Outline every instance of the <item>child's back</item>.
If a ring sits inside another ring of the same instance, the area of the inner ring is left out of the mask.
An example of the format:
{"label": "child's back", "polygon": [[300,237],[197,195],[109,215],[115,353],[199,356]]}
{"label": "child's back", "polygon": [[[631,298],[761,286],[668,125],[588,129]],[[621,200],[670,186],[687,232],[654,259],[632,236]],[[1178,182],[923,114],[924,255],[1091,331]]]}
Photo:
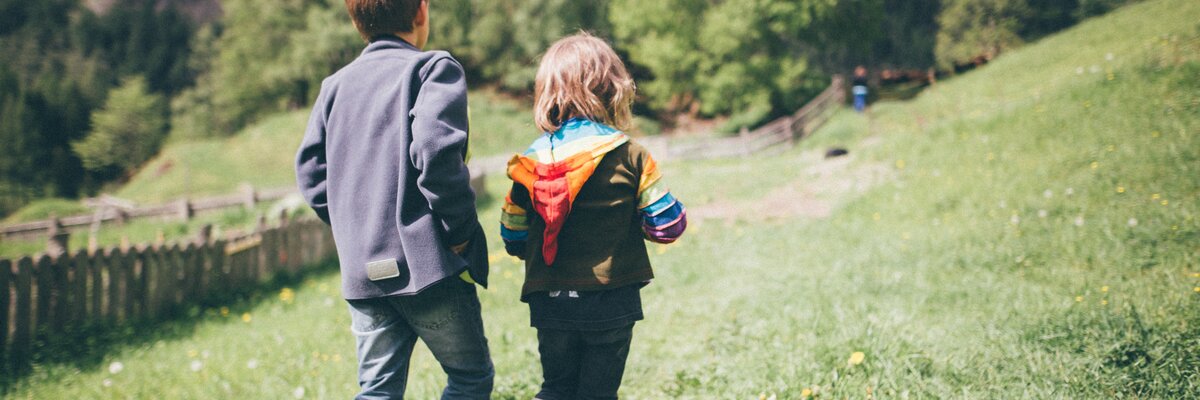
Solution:
{"label": "child's back", "polygon": [[[319,215],[332,225],[343,275],[343,293],[347,300],[414,293],[467,267],[469,263],[441,243],[460,244],[479,236],[473,191],[465,184],[470,176],[463,162],[467,142],[466,87],[462,66],[445,52],[424,52],[396,37],[381,37],[369,44],[360,57],[324,81],[299,156],[298,172],[301,185]],[[395,259],[399,276],[373,280],[367,263]],[[486,255],[481,262],[471,262],[472,275],[482,281],[486,275]],[[306,180],[325,184],[306,184]]]}
{"label": "child's back", "polygon": [[643,319],[639,289],[654,277],[643,240],[670,243],[680,236],[687,224],[683,206],[668,192],[652,156],[617,128],[629,126],[633,83],[619,58],[605,42],[582,33],[556,42],[543,58],[537,77],[535,118],[545,134],[509,162],[508,175],[514,182],[503,209],[501,232],[508,252],[525,260],[526,276],[521,298],[530,305],[531,325],[537,329],[544,381],[538,399],[616,398],[636,321]]}
{"label": "child's back", "polygon": [[473,281],[485,284],[488,270],[486,240],[477,220],[474,195],[464,161],[468,140],[466,82],[462,66],[445,52],[421,52],[429,33],[427,0],[346,0],[346,6],[357,29],[369,44],[359,57],[323,82],[297,156],[297,179],[303,196],[320,218],[332,226],[357,352],[359,394],[356,398],[404,398],[411,354],[418,339],[424,342],[448,376],[443,398],[489,399],[495,376],[483,327],[480,304]]}

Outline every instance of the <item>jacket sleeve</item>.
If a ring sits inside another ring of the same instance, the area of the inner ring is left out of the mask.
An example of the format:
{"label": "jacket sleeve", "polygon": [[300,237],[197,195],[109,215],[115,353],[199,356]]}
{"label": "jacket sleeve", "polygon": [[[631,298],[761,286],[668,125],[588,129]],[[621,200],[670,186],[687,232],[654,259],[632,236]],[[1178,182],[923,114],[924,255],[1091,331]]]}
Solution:
{"label": "jacket sleeve", "polygon": [[296,177],[299,190],[309,206],[313,209],[319,218],[327,224],[331,223],[328,210],[327,187],[326,130],[326,121],[328,113],[328,104],[326,91],[322,90],[315,103],[303,138],[296,155]]}
{"label": "jacket sleeve", "polygon": [[501,237],[504,243],[506,252],[510,255],[523,259],[529,232],[529,216],[528,212],[530,208],[528,190],[522,185],[515,182],[506,197],[501,214]]}
{"label": "jacket sleeve", "polygon": [[638,192],[638,210],[642,217],[642,229],[646,239],[658,243],[673,243],[682,235],[687,225],[686,209],[682,203],[675,198],[664,183],[656,162],[647,151],[643,151],[638,154],[641,173]]}
{"label": "jacket sleeve", "polygon": [[470,175],[464,160],[468,144],[467,87],[464,73],[460,64],[449,56],[432,60],[426,67],[415,103],[410,113],[413,142],[408,149],[414,168],[418,170],[417,186],[428,202],[435,217],[441,223],[447,247],[467,242],[478,228],[474,191],[470,187]]}

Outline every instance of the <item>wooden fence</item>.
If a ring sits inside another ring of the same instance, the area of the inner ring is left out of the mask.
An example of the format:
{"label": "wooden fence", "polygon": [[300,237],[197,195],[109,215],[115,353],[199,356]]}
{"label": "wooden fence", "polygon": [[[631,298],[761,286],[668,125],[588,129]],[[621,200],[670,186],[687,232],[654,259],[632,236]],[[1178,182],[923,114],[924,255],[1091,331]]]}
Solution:
{"label": "wooden fence", "polygon": [[227,238],[209,238],[206,232],[191,242],[139,246],[127,249],[109,248],[90,254],[84,251],[54,256],[44,254],[15,260],[0,259],[0,370],[19,371],[28,368],[36,343],[48,340],[62,339],[62,333],[132,321],[158,320],[175,315],[180,306],[194,304],[211,297],[254,288],[280,274],[294,275],[333,258],[336,253],[331,231],[323,222],[315,219],[293,220],[285,218],[272,227],[262,223],[256,231]]}
{"label": "wooden fence", "polygon": [[829,87],[793,114],[779,118],[752,131],[747,131],[733,137],[712,139],[697,142],[676,144],[668,141],[647,146],[661,159],[705,159],[747,156],[769,148],[785,145],[791,146],[798,140],[809,135],[822,125],[845,100],[844,79],[840,76],[834,76]]}
{"label": "wooden fence", "polygon": [[[97,209],[93,213],[56,218],[9,225],[0,225],[0,240],[14,238],[35,238],[84,228],[99,229],[101,224],[120,223],[135,219],[155,218],[173,220],[189,220],[198,213],[235,208],[253,209],[259,203],[279,200],[298,192],[296,188],[290,187],[260,190],[245,184],[239,193],[198,199],[181,199],[165,204],[140,206],[109,204],[92,206]],[[472,168],[471,185],[479,194],[484,190],[482,172]],[[118,200],[111,203],[126,203]]]}
{"label": "wooden fence", "polygon": [[235,194],[196,199],[182,199],[164,204],[140,206],[120,206],[114,205],[96,206],[96,211],[88,214],[69,216],[9,225],[0,227],[0,238],[17,238],[39,236],[60,230],[73,230],[108,223],[119,223],[131,220],[149,218],[188,220],[198,213],[233,208],[243,208],[253,209],[258,203],[279,200],[297,191],[293,188],[284,188],[259,190],[247,185]]}

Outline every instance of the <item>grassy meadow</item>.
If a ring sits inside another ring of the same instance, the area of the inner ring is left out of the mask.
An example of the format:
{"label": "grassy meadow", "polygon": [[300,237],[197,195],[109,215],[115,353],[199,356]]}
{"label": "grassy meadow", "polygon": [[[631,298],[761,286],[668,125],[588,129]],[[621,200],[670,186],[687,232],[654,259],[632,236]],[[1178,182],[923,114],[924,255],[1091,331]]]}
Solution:
{"label": "grassy meadow", "polygon": [[[743,160],[663,162],[664,173],[694,220],[678,244],[650,247],[657,277],[643,292],[646,319],[637,326],[621,394],[630,399],[977,398],[1200,398],[1200,139],[1200,3],[1186,0],[1152,0],[1130,6],[1004,55],[986,67],[939,83],[911,101],[874,104],[865,116],[843,110],[823,129],[787,152]],[[228,306],[197,309],[173,322],[127,329],[107,346],[81,350],[69,361],[44,362],[7,389],[6,398],[347,398],[355,393],[354,343],[333,267],[298,282],[284,282]],[[479,291],[497,374],[495,399],[529,399],[541,383],[534,330],[528,327],[527,308],[517,300],[523,271],[518,261],[504,255],[496,235],[491,235],[493,287]],[[445,377],[425,348],[418,347],[410,375],[409,399],[437,398]],[[491,201],[480,208],[484,226],[495,230],[499,205]],[[832,146],[848,148],[849,156],[826,160],[819,155]],[[507,187],[503,177],[492,176],[487,189],[495,196]]]}

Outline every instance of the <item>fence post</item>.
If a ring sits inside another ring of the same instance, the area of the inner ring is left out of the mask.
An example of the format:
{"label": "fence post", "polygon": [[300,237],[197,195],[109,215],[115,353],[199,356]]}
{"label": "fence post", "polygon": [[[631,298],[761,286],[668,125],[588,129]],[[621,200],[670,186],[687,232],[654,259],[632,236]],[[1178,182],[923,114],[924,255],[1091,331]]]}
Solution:
{"label": "fence post", "polygon": [[184,268],[184,256],[178,243],[172,243],[167,249],[167,275],[166,273],[167,287],[168,305],[171,309],[175,309],[184,300],[182,283],[181,278]]}
{"label": "fence post", "polygon": [[210,243],[212,238],[213,228],[213,224],[204,224],[199,230],[196,237],[196,241],[198,245],[204,245]]}
{"label": "fence post", "polygon": [[234,287],[229,274],[229,262],[230,258],[226,253],[227,242],[223,239],[219,238],[213,244],[211,251],[214,258],[213,267],[216,284],[220,291],[227,292]]}
{"label": "fence post", "polygon": [[125,279],[125,271],[123,267],[123,258],[119,250],[112,247],[103,249],[105,263],[105,267],[108,273],[107,286],[107,316],[111,322],[116,323],[123,317],[122,290],[123,283]]}
{"label": "fence post", "polygon": [[52,308],[52,300],[54,273],[52,270],[52,260],[49,255],[43,254],[35,262],[34,266],[36,301],[34,306],[36,317],[35,335],[40,337],[47,333],[51,327],[51,321],[53,317]]}
{"label": "fence post", "polygon": [[10,324],[10,299],[12,295],[12,290],[10,287],[12,268],[12,261],[5,259],[0,259],[0,371],[6,371],[5,366],[9,359],[12,353],[8,343],[8,335]]}
{"label": "fence post", "polygon": [[51,334],[54,335],[64,331],[64,329],[71,317],[69,299],[71,292],[70,272],[71,258],[69,254],[64,253],[59,256],[51,260],[51,272],[52,276],[51,285],[51,292],[53,307],[51,311],[53,315],[50,326],[52,330]]}
{"label": "fence post", "polygon": [[72,258],[69,269],[70,271],[70,310],[68,311],[71,316],[70,321],[74,326],[81,326],[89,320],[87,316],[88,312],[87,305],[87,283],[88,277],[87,270],[87,266],[89,262],[89,256],[87,250],[78,250]]}
{"label": "fence post", "polygon": [[176,204],[177,213],[177,217],[185,221],[190,220],[194,215],[194,211],[192,207],[191,202],[187,199],[180,199]]}
{"label": "fence post", "polygon": [[62,225],[61,220],[56,217],[50,218],[49,237],[46,250],[47,254],[53,257],[58,257],[64,254],[68,251],[69,238],[70,234]]}
{"label": "fence post", "polygon": [[98,208],[96,212],[94,213],[92,222],[89,228],[88,247],[89,251],[94,251],[98,246],[98,237],[101,227],[105,210],[104,208]]}
{"label": "fence post", "polygon": [[136,285],[138,268],[136,255],[127,249],[117,249],[117,253],[120,254],[119,264],[121,283],[121,301],[120,308],[122,311],[122,321],[129,321],[133,319],[135,303],[134,299],[137,291]]}
{"label": "fence post", "polygon": [[242,197],[242,201],[245,208],[252,211],[255,207],[258,200],[258,196],[255,187],[247,183],[243,183],[240,187]]}
{"label": "fence post", "polygon": [[12,325],[14,328],[11,357],[12,365],[12,371],[22,371],[26,369],[32,352],[32,315],[31,311],[33,299],[31,290],[33,262],[30,257],[24,257],[18,260],[12,273],[14,277],[15,307],[14,317]]}
{"label": "fence post", "polygon": [[105,261],[102,250],[91,254],[90,261],[87,266],[87,272],[90,282],[90,309],[89,313],[93,322],[101,322],[104,316],[105,286],[105,279],[103,270]]}

